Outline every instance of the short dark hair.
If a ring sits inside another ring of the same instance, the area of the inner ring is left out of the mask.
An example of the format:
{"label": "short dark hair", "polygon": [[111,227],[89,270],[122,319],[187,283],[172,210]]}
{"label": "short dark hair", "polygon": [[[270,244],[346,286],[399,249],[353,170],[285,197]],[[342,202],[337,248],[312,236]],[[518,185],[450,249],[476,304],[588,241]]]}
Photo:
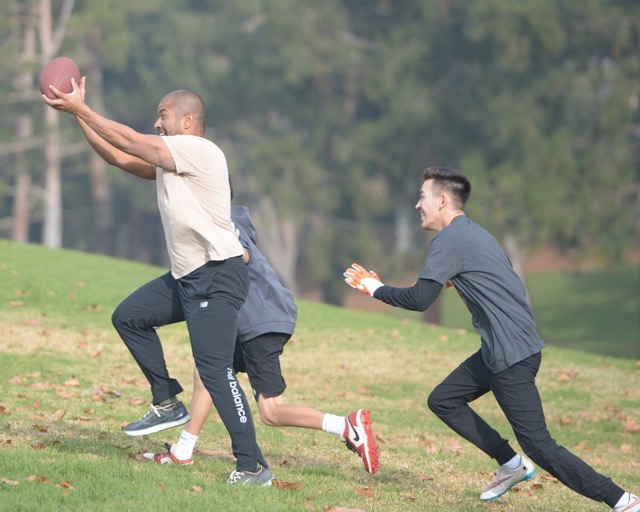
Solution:
{"label": "short dark hair", "polygon": [[471,194],[471,185],[469,180],[458,170],[452,168],[435,166],[426,168],[423,173],[423,181],[434,180],[434,186],[441,191],[447,191],[456,201],[459,208],[463,210]]}

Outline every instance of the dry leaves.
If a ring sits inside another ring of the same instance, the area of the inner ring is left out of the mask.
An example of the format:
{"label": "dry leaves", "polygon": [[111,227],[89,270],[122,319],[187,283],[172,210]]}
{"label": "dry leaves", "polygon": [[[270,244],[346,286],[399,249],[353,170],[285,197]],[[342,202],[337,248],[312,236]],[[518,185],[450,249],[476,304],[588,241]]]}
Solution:
{"label": "dry leaves", "polygon": [[562,371],[557,374],[557,379],[562,382],[567,382],[577,378],[579,372],[575,371]]}
{"label": "dry leaves", "polygon": [[272,483],[275,488],[279,490],[296,490],[301,489],[305,486],[298,482],[288,482],[279,479],[275,479]]}
{"label": "dry leaves", "polygon": [[361,496],[365,497],[365,498],[370,500],[374,498],[375,496],[375,489],[372,487],[364,487],[356,490],[356,493]]}

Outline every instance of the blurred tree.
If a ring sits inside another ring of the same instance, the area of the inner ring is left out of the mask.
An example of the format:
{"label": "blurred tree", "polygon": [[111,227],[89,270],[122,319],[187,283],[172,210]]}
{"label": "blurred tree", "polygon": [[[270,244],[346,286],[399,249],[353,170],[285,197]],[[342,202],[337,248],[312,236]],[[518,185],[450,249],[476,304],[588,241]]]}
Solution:
{"label": "blurred tree", "polygon": [[[424,166],[455,165],[471,177],[475,189],[468,213],[501,238],[518,269],[533,249],[543,245],[584,255],[597,251],[604,261],[617,261],[630,246],[638,248],[640,162],[639,73],[640,4],[631,0],[587,0],[519,2],[504,0],[408,0],[402,3],[385,0],[254,0],[209,2],[202,0],[144,0],[129,2],[77,0],[65,41],[88,76],[88,102],[114,119],[150,133],[159,99],[170,90],[187,87],[201,94],[208,108],[208,134],[227,154],[238,202],[249,205],[261,234],[260,243],[287,285],[295,289],[320,288],[328,302],[339,303],[346,290],[340,274],[352,260],[406,280],[423,259],[428,239],[421,233],[413,210]],[[104,167],[101,162],[64,151],[65,219],[78,230],[65,236],[65,244],[163,264],[167,261],[152,185]],[[15,60],[0,55],[0,89],[14,88]],[[14,153],[0,171],[13,182],[17,162]],[[22,169],[35,169],[35,151],[23,152]],[[24,38],[0,38],[0,44],[18,49]],[[1,33],[12,33],[9,19],[1,18]],[[2,118],[0,134],[17,131]],[[0,185],[0,192],[9,197],[9,187]],[[59,10],[64,0],[51,0]]]}

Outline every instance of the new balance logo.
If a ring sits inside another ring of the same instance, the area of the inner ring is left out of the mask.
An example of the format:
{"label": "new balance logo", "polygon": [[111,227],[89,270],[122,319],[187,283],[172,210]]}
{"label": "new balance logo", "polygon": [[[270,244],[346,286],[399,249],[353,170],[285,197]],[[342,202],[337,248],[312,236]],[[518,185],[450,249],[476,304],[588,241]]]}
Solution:
{"label": "new balance logo", "polygon": [[200,308],[204,308],[208,307],[208,301],[204,301],[200,303]]}

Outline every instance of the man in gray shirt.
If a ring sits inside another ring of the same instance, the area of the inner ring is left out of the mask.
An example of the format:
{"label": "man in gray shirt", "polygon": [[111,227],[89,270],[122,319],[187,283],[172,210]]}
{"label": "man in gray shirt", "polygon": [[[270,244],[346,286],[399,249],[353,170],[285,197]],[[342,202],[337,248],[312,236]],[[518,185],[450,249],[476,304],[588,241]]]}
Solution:
{"label": "man in gray shirt", "polygon": [[517,483],[534,477],[535,469],[531,461],[515,452],[506,440],[469,407],[469,403],[491,391],[507,418],[523,451],[537,464],[573,490],[596,501],[605,502],[617,512],[640,512],[640,498],[625,491],[557,443],[548,432],[535,378],[541,362],[541,351],[544,345],[537,331],[533,315],[527,303],[524,287],[499,244],[488,232],[465,216],[464,209],[471,192],[471,185],[466,177],[454,169],[431,167],[424,170],[424,180],[417,205],[423,230],[437,231],[418,280],[413,286],[407,288],[385,287],[376,274],[355,264],[344,273],[347,284],[388,304],[411,310],[424,311],[432,304],[444,286],[454,286],[471,312],[474,327],[481,336],[481,349],[466,360],[432,391],[428,399],[428,407],[449,427],[498,462],[499,467],[495,478],[480,496],[483,501],[497,499]]}

